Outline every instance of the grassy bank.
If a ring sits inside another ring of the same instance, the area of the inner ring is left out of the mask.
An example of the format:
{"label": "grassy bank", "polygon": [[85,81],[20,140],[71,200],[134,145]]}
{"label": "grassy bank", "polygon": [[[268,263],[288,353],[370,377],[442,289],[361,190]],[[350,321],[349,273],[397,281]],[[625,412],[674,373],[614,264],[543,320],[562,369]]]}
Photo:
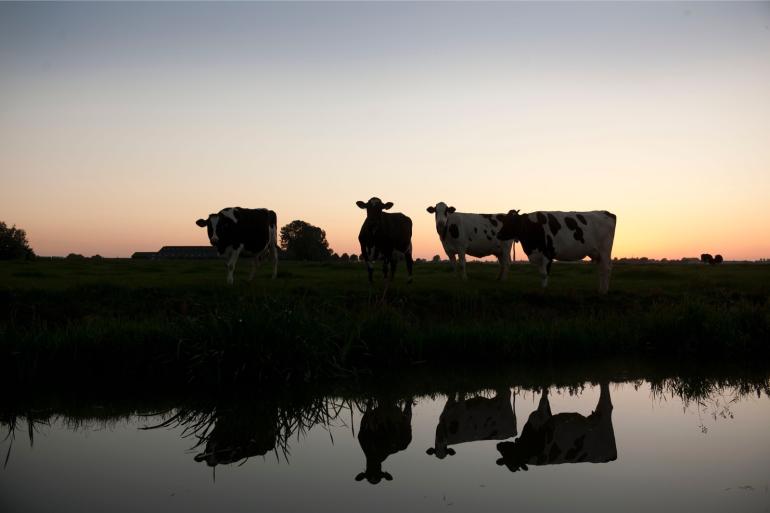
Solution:
{"label": "grassy bank", "polygon": [[0,264],[0,353],[5,378],[17,383],[99,380],[210,384],[271,380],[310,381],[318,378],[366,373],[399,365],[576,360],[626,355],[671,359],[767,360],[770,350],[770,265],[616,265],[609,296],[596,295],[596,268],[587,264],[554,264],[549,291],[541,292],[536,269],[527,265],[514,265],[507,283],[496,283],[496,265],[471,264],[467,283],[454,278],[445,265],[417,264],[414,283],[407,286],[402,268],[383,302],[381,280],[370,290],[361,264],[328,264],[282,263],[277,281],[270,281],[268,268],[262,268],[252,284],[245,281],[249,263],[243,262],[234,287],[225,287],[223,262],[171,262],[107,260],[14,262]]}

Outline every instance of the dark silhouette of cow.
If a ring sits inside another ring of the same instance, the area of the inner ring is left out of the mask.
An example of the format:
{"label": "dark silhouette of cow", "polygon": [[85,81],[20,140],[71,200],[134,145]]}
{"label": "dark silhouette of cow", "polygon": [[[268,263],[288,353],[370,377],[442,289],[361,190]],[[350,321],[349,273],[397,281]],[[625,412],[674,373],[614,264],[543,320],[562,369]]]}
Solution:
{"label": "dark silhouette of cow", "polygon": [[497,391],[495,397],[487,398],[479,396],[463,400],[450,396],[441,414],[436,430],[434,445],[425,452],[442,460],[447,456],[455,455],[455,449],[448,446],[469,442],[484,440],[503,440],[516,436],[517,432],[516,418],[512,402],[512,395],[510,389],[502,391]]}
{"label": "dark silhouette of cow", "polygon": [[206,227],[211,245],[216,248],[219,254],[226,256],[227,276],[227,284],[233,284],[233,273],[240,253],[245,250],[255,254],[249,280],[253,279],[256,268],[261,258],[271,254],[273,261],[273,268],[272,279],[276,278],[278,261],[277,230],[277,217],[274,211],[262,208],[252,209],[235,207],[222,209],[217,213],[212,213],[205,219],[197,219],[196,224],[200,227]]}
{"label": "dark silhouette of cow", "polygon": [[521,436],[513,442],[501,442],[496,445],[502,457],[497,460],[497,465],[505,465],[510,471],[528,470],[527,465],[544,465],[587,462],[600,463],[617,460],[617,452],[611,416],[613,407],[611,401],[608,383],[602,383],[600,387],[600,397],[595,411],[587,417],[577,413],[563,413],[552,415],[548,398],[548,390],[543,391],[537,410],[532,413],[522,430]]}
{"label": "dark silhouette of cow", "polygon": [[388,278],[388,267],[390,267],[390,280],[392,280],[395,272],[397,259],[395,252],[404,253],[408,275],[408,281],[411,282],[413,265],[411,235],[412,237],[412,222],[409,217],[401,213],[389,213],[382,211],[389,209],[393,206],[392,202],[383,203],[379,198],[373,197],[368,202],[356,201],[358,207],[367,211],[367,216],[362,226],[358,237],[361,247],[362,258],[366,261],[369,281],[373,282],[373,269],[374,261],[379,258],[383,259],[383,272],[386,279]]}
{"label": "dark silhouette of cow", "polygon": [[391,474],[382,470],[382,465],[387,457],[407,448],[412,438],[411,426],[412,408],[412,399],[408,398],[402,407],[390,402],[383,402],[372,408],[371,400],[367,405],[366,410],[361,420],[358,440],[366,458],[366,469],[355,477],[356,482],[365,479],[372,484],[378,484],[383,478],[388,481],[393,479]]}
{"label": "dark silhouette of cow", "polygon": [[721,254],[713,255],[707,253],[701,254],[700,259],[702,263],[706,263],[712,265],[720,264],[723,262],[723,258]]}

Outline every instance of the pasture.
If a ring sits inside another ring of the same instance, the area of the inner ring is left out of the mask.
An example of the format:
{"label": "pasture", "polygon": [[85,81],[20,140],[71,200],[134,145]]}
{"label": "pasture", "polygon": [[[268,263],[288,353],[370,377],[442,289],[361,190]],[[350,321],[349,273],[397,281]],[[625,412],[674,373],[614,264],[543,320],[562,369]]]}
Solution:
{"label": "pasture", "polygon": [[381,269],[377,268],[374,287],[368,286],[364,264],[280,262],[278,280],[270,280],[270,265],[260,267],[253,282],[246,282],[251,262],[241,259],[233,287],[225,285],[225,267],[222,261],[142,261],[108,260],[5,262],[0,265],[0,353],[3,376],[15,383],[114,381],[119,382],[143,381],[208,385],[260,381],[312,381],[323,378],[355,375],[415,366],[579,361],[615,357],[641,357],[668,361],[766,361],[770,351],[770,265],[619,264],[614,267],[608,296],[597,295],[597,267],[587,263],[554,263],[548,290],[542,292],[536,267],[526,264],[513,264],[507,282],[496,282],[497,263],[470,263],[467,282],[453,276],[448,264],[416,263],[413,283],[408,285],[402,261],[384,299]]}

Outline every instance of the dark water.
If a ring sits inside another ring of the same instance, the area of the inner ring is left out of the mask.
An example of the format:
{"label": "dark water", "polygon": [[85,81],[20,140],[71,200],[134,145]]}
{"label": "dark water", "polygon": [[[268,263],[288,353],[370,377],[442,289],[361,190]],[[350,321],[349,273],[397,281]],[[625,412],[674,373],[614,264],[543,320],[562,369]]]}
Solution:
{"label": "dark water", "polygon": [[[641,380],[538,390],[510,386],[472,392],[389,397],[381,394],[369,398],[311,397],[298,404],[286,404],[266,398],[177,406],[159,414],[112,411],[104,404],[82,414],[34,411],[5,413],[0,429],[14,431],[0,446],[3,459],[11,448],[5,468],[0,471],[0,512],[127,511],[502,511],[770,511],[770,406],[766,381],[739,387],[701,382],[694,386],[674,380],[660,384]],[[30,443],[28,416],[35,420]]]}

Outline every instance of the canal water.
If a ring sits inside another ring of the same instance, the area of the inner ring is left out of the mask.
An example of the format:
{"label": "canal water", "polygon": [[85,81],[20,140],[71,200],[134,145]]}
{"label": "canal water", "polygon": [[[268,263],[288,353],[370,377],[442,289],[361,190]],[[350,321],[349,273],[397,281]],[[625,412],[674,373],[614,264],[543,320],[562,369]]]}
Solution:
{"label": "canal water", "polygon": [[770,404],[767,381],[735,386],[700,381],[694,384],[673,379],[655,382],[643,380],[583,384],[569,387],[529,388],[514,386],[459,392],[358,396],[306,397],[300,402],[286,403],[256,394],[252,398],[155,408],[92,404],[83,413],[65,409],[6,411],[0,421],[4,466],[0,471],[0,512],[153,511],[287,511],[472,511],[701,512],[770,511]]}

